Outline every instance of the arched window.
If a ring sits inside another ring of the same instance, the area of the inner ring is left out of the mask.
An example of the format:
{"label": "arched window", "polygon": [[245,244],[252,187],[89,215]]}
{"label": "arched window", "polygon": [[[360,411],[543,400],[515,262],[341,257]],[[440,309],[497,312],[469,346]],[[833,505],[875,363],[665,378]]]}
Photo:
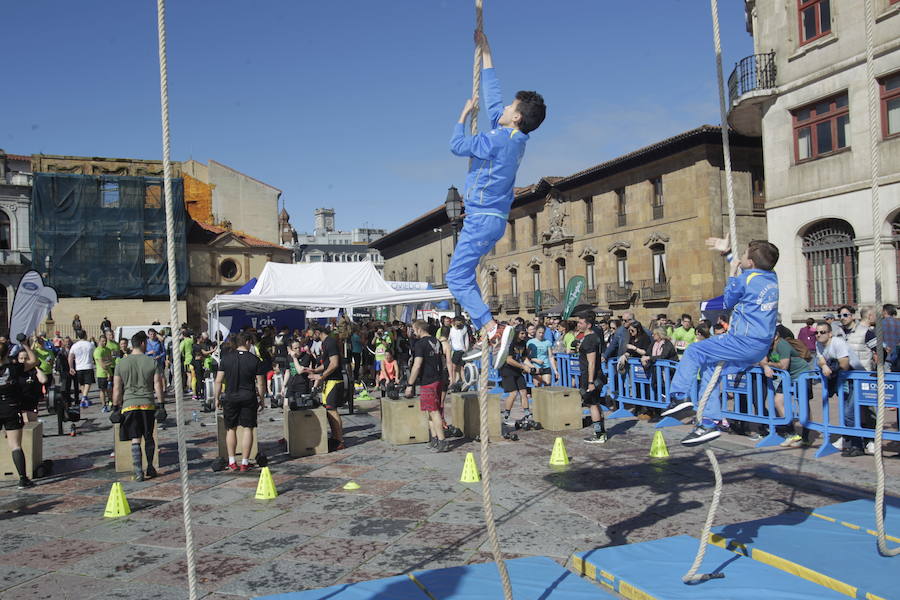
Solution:
{"label": "arched window", "polygon": [[497,282],[497,276],[496,272],[489,272],[490,295],[495,297],[498,295]]}
{"label": "arched window", "polygon": [[593,255],[589,255],[584,257],[585,265],[585,272],[586,286],[587,290],[596,290],[595,275],[595,261]]}
{"label": "arched window", "polygon": [[624,288],[629,280],[628,265],[627,251],[623,249],[619,249],[615,253],[617,268],[617,280],[618,286]]}
{"label": "arched window", "polygon": [[802,251],[806,260],[808,295],[808,310],[820,311],[834,308],[843,304],[855,305],[858,300],[857,295],[858,255],[854,240],[856,236],[851,225],[845,221],[837,219],[827,219],[812,225],[804,234]]}
{"label": "arched window", "polygon": [[557,282],[558,288],[561,294],[565,290],[566,284],[566,262],[564,258],[560,258],[556,260],[557,274]]}
{"label": "arched window", "polygon": [[11,230],[10,219],[8,215],[5,211],[0,211],[0,249],[7,250],[11,249]]}
{"label": "arched window", "polygon": [[894,218],[892,222],[892,240],[895,251],[897,290],[899,298],[900,296],[900,212]]}
{"label": "arched window", "polygon": [[518,286],[517,269],[509,269],[510,276],[511,292],[512,296],[517,296],[519,292],[518,291]]}
{"label": "arched window", "polygon": [[667,279],[666,250],[664,244],[655,244],[649,247],[652,253],[653,269],[653,284],[665,283]]}

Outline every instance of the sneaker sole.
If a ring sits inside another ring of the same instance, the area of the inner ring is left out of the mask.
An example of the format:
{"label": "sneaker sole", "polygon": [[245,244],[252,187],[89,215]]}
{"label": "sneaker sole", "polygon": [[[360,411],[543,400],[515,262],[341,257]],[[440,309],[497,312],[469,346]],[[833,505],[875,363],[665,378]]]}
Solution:
{"label": "sneaker sole", "polygon": [[495,369],[499,369],[505,363],[508,356],[509,350],[511,344],[514,331],[512,327],[507,326],[502,333],[500,342],[495,349],[494,366]]}
{"label": "sneaker sole", "polygon": [[674,407],[666,410],[661,413],[661,416],[668,416],[682,411],[692,406],[692,402],[688,400],[685,400]]}
{"label": "sneaker sole", "polygon": [[698,445],[719,437],[721,433],[717,430],[713,430],[702,435],[701,436],[693,437],[689,439],[685,439],[681,441],[681,445],[689,446]]}

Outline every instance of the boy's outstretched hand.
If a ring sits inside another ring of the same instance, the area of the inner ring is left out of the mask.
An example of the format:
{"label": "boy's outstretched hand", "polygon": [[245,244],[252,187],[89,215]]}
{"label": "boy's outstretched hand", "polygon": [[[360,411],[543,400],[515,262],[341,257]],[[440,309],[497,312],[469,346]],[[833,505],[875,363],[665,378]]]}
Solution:
{"label": "boy's outstretched hand", "polygon": [[706,245],[711,250],[717,251],[723,254],[727,254],[730,250],[731,245],[730,244],[729,236],[727,233],[724,238],[719,238],[711,237],[706,239]]}
{"label": "boy's outstretched hand", "polygon": [[482,64],[483,68],[493,68],[491,49],[487,37],[482,30],[476,30],[474,34],[474,39],[476,46],[480,46],[482,50]]}
{"label": "boy's outstretched hand", "polygon": [[475,100],[470,98],[466,102],[464,106],[459,119],[458,123],[464,123],[468,115],[474,110],[477,105]]}

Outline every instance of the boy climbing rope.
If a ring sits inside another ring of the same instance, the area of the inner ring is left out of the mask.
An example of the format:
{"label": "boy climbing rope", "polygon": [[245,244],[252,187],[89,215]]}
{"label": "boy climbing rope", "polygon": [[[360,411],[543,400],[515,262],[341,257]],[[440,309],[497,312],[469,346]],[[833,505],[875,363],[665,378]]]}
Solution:
{"label": "boy climbing rope", "polygon": [[[690,345],[685,351],[670,385],[668,406],[662,415],[671,415],[686,409],[692,404],[688,396],[689,389],[696,380],[698,369],[701,374],[700,394],[704,393],[718,362],[724,363],[720,378],[748,369],[765,357],[775,332],[778,310],[779,294],[777,276],[772,270],[779,259],[779,249],[768,241],[752,240],[742,257],[731,261],[729,240],[710,237],[706,245],[727,255],[731,262],[731,273],[724,290],[724,302],[726,309],[732,309],[731,323],[727,332]],[[721,397],[716,387],[711,394],[701,419],[691,433],[682,440],[682,445],[697,445],[717,438],[720,434],[717,423],[721,418]]]}
{"label": "boy climbing rope", "polygon": [[[491,124],[491,131],[466,136],[464,126],[468,114],[477,109],[477,98],[466,101],[449,146],[454,155],[471,158],[464,191],[466,217],[446,275],[448,288],[478,328],[485,330],[487,343],[493,345],[494,367],[498,368],[505,363],[513,329],[497,323],[483,300],[476,279],[476,269],[480,259],[491,250],[504,233],[511,204],[516,173],[523,156],[529,133],[537,128],[545,118],[546,110],[542,96],[533,91],[519,91],[511,104],[503,107],[500,85],[493,68],[491,51],[486,35],[476,30],[475,41],[482,49],[482,88]],[[481,348],[475,348],[466,355],[467,361],[480,357]]]}

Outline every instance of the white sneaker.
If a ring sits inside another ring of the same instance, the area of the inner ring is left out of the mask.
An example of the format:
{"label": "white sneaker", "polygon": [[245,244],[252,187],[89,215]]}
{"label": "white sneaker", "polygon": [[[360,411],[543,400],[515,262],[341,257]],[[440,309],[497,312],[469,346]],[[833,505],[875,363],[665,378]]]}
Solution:
{"label": "white sneaker", "polygon": [[870,441],[866,444],[865,449],[865,453],[868,455],[874,455],[875,453],[875,446],[874,441]]}

